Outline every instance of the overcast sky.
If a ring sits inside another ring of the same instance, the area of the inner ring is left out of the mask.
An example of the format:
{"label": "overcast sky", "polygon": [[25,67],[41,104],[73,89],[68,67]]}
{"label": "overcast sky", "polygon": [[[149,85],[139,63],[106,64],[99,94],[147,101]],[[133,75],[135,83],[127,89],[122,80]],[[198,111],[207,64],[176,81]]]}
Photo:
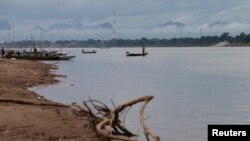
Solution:
{"label": "overcast sky", "polygon": [[229,32],[233,35],[243,32],[250,33],[250,0],[0,0],[0,42],[8,38],[7,30],[14,27],[16,41],[30,37],[30,33],[38,36],[41,29],[44,38],[49,38],[51,33],[54,39],[87,39],[91,38],[98,39],[112,39],[113,10],[116,10],[116,22],[115,26],[117,30],[116,38],[132,39],[144,37],[151,38],[161,38],[184,37],[198,37],[201,35],[219,35],[223,32]]}

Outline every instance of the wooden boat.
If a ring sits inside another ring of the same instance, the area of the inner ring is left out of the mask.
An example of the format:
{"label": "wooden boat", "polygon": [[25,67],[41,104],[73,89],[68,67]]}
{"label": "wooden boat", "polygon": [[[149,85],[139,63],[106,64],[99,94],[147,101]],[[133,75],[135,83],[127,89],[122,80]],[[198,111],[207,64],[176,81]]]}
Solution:
{"label": "wooden boat", "polygon": [[35,56],[27,55],[13,55],[7,58],[23,59],[32,60],[47,60],[45,61],[52,60],[69,60],[73,58],[75,58],[75,56],[45,56],[33,55]]}
{"label": "wooden boat", "polygon": [[21,52],[14,53],[14,51],[10,51],[12,52],[8,52],[5,56],[5,58],[10,58],[8,59],[12,58],[19,59],[36,60],[68,60],[73,58],[76,56],[60,55],[55,53],[57,52],[49,52],[45,51],[41,52],[27,52],[19,53]]}
{"label": "wooden boat", "polygon": [[76,57],[74,56],[59,56],[58,60],[70,60],[71,59]]}
{"label": "wooden boat", "polygon": [[83,48],[82,51],[83,55],[85,53],[96,53],[96,51],[95,50],[89,51],[85,51]]}
{"label": "wooden boat", "polygon": [[127,56],[146,56],[148,53],[147,52],[143,53],[131,53],[127,52],[126,55]]}
{"label": "wooden boat", "polygon": [[126,56],[145,56],[149,53],[145,52],[145,47],[143,45],[142,49],[142,53],[131,53],[127,51],[126,54]]}

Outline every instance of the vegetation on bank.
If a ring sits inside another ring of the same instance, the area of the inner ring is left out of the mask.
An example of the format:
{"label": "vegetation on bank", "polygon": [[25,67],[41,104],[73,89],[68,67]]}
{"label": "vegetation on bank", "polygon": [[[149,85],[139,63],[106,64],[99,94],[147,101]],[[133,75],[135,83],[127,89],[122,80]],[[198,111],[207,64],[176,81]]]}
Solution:
{"label": "vegetation on bank", "polygon": [[229,47],[230,46],[249,46],[250,44],[250,34],[247,34],[243,32],[238,35],[234,36],[231,36],[228,32],[224,32],[219,36],[202,36],[199,38],[195,38],[187,37],[183,38],[161,39],[156,38],[150,39],[143,37],[140,39],[123,39],[101,40],[96,39],[80,40],[59,40],[52,43],[50,43],[52,42],[47,40],[43,41],[35,41],[29,40],[27,41],[25,40],[13,42],[6,42],[1,44],[1,46],[10,47],[30,47],[34,46],[43,47],[52,47],[50,46],[57,47],[139,47],[143,46],[158,47],[189,47],[194,46],[201,47],[210,46],[214,46],[219,43],[223,42],[227,42]]}

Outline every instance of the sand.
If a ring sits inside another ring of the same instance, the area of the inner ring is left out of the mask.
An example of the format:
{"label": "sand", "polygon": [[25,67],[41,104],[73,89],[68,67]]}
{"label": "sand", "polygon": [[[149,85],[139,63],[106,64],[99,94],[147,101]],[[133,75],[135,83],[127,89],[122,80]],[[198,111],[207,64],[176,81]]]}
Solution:
{"label": "sand", "polygon": [[37,61],[5,59],[0,58],[0,140],[3,141],[40,141],[79,141],[77,140],[86,141],[98,141],[94,132],[91,128],[86,116],[79,116],[73,113],[70,106],[50,101],[34,92],[27,89],[33,86],[42,85],[49,85],[59,82],[55,79],[57,75],[50,73],[51,69],[56,69],[56,66],[47,64]]}

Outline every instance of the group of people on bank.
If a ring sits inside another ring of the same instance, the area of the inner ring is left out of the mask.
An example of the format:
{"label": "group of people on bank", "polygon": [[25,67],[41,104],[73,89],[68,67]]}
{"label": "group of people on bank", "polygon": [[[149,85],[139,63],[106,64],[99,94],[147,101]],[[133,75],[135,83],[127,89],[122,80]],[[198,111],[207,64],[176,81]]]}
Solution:
{"label": "group of people on bank", "polygon": [[1,49],[1,57],[3,58],[5,54],[5,50],[3,46]]}
{"label": "group of people on bank", "polygon": [[[19,50],[17,51],[12,50],[8,49],[7,50],[3,47],[1,47],[1,58],[7,58],[14,54],[18,55],[22,54],[21,53]],[[34,49],[34,53],[37,53],[37,49],[35,47]],[[27,52],[25,51],[27,50],[23,50],[22,53],[23,53]]]}

